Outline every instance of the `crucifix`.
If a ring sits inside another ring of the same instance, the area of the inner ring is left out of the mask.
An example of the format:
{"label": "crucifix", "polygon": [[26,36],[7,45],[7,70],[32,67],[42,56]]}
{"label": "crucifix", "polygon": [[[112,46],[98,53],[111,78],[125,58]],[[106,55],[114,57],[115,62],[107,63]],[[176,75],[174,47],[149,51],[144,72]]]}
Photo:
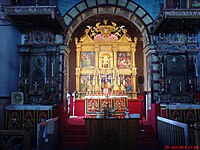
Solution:
{"label": "crucifix", "polygon": [[181,82],[178,84],[179,88],[179,92],[182,92],[182,83]]}
{"label": "crucifix", "polygon": [[36,80],[34,84],[33,83],[34,89],[35,93],[36,92],[39,85]]}

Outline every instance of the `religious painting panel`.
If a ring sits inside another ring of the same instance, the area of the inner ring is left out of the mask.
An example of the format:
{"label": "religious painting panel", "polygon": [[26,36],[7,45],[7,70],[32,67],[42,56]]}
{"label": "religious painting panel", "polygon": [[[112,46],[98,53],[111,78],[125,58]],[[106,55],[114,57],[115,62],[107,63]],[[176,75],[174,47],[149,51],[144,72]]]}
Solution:
{"label": "religious painting panel", "polygon": [[49,111],[47,110],[40,110],[42,111],[37,111],[37,123],[40,123],[46,121],[49,117]]}
{"label": "religious painting panel", "polygon": [[109,108],[110,108],[114,107],[112,105],[112,99],[101,99],[100,102],[101,100],[100,104],[100,108],[101,106],[100,110],[102,114],[104,111],[104,109],[108,103]]}
{"label": "religious painting panel", "polygon": [[132,86],[132,76],[130,75],[124,75],[123,80],[124,78],[123,83],[124,87],[125,85],[126,92],[131,92]]}
{"label": "religious painting panel", "polygon": [[21,130],[21,111],[15,110],[9,110],[8,113],[8,130]]}
{"label": "religious painting panel", "polygon": [[111,74],[107,74],[109,75],[100,75],[99,78],[100,76],[99,80],[99,84],[101,89],[99,90],[103,91],[103,94],[108,95],[109,92],[111,92],[113,82],[113,78]]}
{"label": "religious painting panel", "polygon": [[87,75],[81,75],[80,80],[80,92],[85,92],[89,90],[87,90],[90,84],[88,83],[90,83],[89,79]]}
{"label": "religious painting panel", "polygon": [[126,69],[131,68],[131,56],[130,52],[118,52],[117,55],[117,65],[119,69]]}
{"label": "religious painting panel", "polygon": [[36,129],[35,124],[35,111],[33,110],[24,110],[23,115],[23,121],[22,121],[24,125],[28,127],[29,128],[30,128],[31,133],[34,134],[35,132],[35,127]]}
{"label": "religious painting panel", "polygon": [[126,99],[125,98],[121,98],[119,99],[113,99],[114,103],[114,108],[117,112],[122,113],[124,113],[127,106],[126,107],[127,103],[126,105]]}
{"label": "religious painting panel", "polygon": [[100,105],[99,103],[99,99],[86,99],[86,114],[96,114],[96,112]]}
{"label": "religious painting panel", "polygon": [[175,110],[177,109],[173,110],[169,110],[169,119],[172,119],[173,120],[182,122],[183,120],[182,115],[182,111],[180,110]]}
{"label": "religious painting panel", "polygon": [[189,110],[184,110],[184,122],[188,123],[186,122],[192,122],[197,121],[197,114],[195,109],[187,109]]}
{"label": "religious painting panel", "polygon": [[81,68],[91,68],[95,67],[95,53],[93,52],[81,52]]}

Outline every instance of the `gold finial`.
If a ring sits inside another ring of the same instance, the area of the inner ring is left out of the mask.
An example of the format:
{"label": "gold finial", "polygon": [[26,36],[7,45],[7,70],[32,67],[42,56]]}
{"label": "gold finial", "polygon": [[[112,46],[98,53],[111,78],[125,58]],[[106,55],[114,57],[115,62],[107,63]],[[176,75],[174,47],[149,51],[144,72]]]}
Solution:
{"label": "gold finial", "polygon": [[75,40],[75,44],[79,43],[78,42],[78,38],[76,36]]}
{"label": "gold finial", "polygon": [[125,29],[123,29],[123,33],[126,34],[127,32],[127,30]]}
{"label": "gold finial", "polygon": [[104,19],[103,22],[106,26],[108,22],[108,20]]}
{"label": "gold finial", "polygon": [[85,33],[88,34],[89,33],[89,29],[85,29]]}

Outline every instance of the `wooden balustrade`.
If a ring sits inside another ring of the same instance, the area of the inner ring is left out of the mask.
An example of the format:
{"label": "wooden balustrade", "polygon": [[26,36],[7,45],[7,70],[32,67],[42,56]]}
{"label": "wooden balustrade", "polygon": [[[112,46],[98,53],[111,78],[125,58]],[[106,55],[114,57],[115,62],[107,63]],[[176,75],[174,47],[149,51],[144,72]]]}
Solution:
{"label": "wooden balustrade", "polygon": [[188,125],[183,123],[172,120],[157,116],[158,124],[158,135],[159,141],[160,141],[162,146],[174,146],[172,145],[179,146],[187,146],[188,144]]}

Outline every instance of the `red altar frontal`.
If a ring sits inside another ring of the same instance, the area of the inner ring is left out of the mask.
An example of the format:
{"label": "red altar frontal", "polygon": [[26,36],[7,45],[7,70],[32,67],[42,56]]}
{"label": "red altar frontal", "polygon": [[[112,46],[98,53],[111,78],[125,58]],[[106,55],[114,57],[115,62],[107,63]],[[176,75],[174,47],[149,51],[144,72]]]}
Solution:
{"label": "red altar frontal", "polygon": [[85,96],[85,99],[76,99],[73,104],[73,96],[72,98],[71,96],[70,105],[70,114],[72,117],[73,111],[73,106],[74,104],[74,115],[77,116],[95,116],[98,108],[99,108],[102,115],[103,111],[103,107],[107,100],[108,104],[109,102],[110,107],[114,109],[117,107],[118,107],[115,114],[116,115],[122,116],[125,115],[125,109],[128,108],[130,114],[142,114],[142,112],[144,109],[144,101],[140,102],[145,98],[142,96],[137,97],[139,98],[132,99],[128,99],[127,96],[123,95],[125,96],[108,96],[110,97],[102,96]]}
{"label": "red altar frontal", "polygon": [[104,111],[104,108],[106,104],[107,103],[111,109],[116,110],[115,114],[117,115],[122,114],[124,115],[126,108],[128,108],[128,105],[127,100],[128,96],[85,96],[85,103],[86,111],[86,115],[91,114],[95,115],[98,109],[102,115]]}
{"label": "red altar frontal", "polygon": [[45,121],[48,119],[56,116],[56,106],[52,105],[30,105],[26,104],[28,105],[8,105],[5,107],[6,113],[6,128],[9,130],[20,130],[28,123],[30,126],[32,134],[35,135],[36,133],[37,124]]}

